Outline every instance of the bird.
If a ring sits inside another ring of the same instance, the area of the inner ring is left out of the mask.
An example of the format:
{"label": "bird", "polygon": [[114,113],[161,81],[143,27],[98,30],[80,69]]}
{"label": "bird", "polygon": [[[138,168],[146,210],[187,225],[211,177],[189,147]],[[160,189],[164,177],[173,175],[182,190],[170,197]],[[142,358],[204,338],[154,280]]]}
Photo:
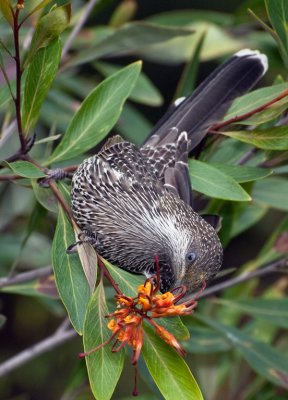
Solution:
{"label": "bird", "polygon": [[73,216],[81,231],[79,243],[88,242],[96,249],[97,253],[114,265],[132,273],[143,274],[148,278],[155,274],[155,256],[157,256],[160,279],[160,292],[166,292],[181,286],[191,293],[212,280],[220,269],[223,257],[223,250],[217,232],[220,218],[207,215],[200,215],[193,209],[193,193],[188,168],[188,155],[205,137],[209,128],[223,118],[234,100],[249,91],[265,73],[268,67],[267,57],[256,50],[245,49],[239,51],[217,68],[196,89],[189,97],[177,99],[155,126],[148,138],[138,147],[116,135],[107,141],[98,153],[84,160],[72,177],[71,204]]}

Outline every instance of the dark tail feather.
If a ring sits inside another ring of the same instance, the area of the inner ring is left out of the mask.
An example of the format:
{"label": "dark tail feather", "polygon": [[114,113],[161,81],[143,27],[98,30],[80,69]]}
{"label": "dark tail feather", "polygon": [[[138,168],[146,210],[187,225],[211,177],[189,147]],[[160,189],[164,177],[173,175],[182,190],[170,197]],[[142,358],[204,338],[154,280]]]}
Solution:
{"label": "dark tail feather", "polygon": [[189,152],[198,145],[205,136],[208,128],[215,123],[220,121],[225,115],[234,99],[244,94],[250,90],[265,73],[268,65],[266,56],[256,51],[246,49],[238,52],[223,64],[218,67],[193,93],[189,98],[177,100],[155,126],[149,138],[146,140],[145,145],[157,146],[173,142],[172,135],[174,139],[176,128],[179,134],[184,131],[188,132],[189,144]]}

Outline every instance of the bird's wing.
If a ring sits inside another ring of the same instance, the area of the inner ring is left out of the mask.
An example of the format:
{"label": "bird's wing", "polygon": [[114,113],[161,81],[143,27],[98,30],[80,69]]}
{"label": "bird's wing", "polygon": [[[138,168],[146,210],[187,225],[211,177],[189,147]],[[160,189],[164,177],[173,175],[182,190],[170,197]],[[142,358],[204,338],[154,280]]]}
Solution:
{"label": "bird's wing", "polygon": [[[140,149],[141,153],[146,157],[158,180],[164,183],[165,188],[171,193],[179,197],[187,204],[193,205],[192,191],[188,167],[188,140],[187,133],[183,131],[180,135],[177,131],[177,134],[175,142],[158,146],[145,146]],[[171,135],[175,135],[175,132],[171,132]]]}
{"label": "bird's wing", "polygon": [[216,69],[189,97],[178,99],[157,123],[148,139],[147,138],[143,146],[160,146],[175,141],[175,135],[172,133],[187,131],[189,142],[188,150],[189,152],[195,148],[205,136],[208,128],[215,123],[222,119],[229,108],[233,100],[249,91],[265,73],[267,69],[267,60],[266,56],[256,51],[247,49],[240,51]]}

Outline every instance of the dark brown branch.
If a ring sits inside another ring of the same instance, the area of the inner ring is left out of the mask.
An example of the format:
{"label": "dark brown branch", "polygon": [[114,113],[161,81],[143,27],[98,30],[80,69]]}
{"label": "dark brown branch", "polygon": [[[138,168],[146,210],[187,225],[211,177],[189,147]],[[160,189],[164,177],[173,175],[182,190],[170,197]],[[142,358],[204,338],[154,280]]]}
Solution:
{"label": "dark brown branch", "polygon": [[16,65],[16,96],[14,100],[16,112],[16,116],[19,138],[21,146],[21,151],[24,155],[26,151],[26,139],[23,133],[22,127],[21,108],[21,82],[22,74],[20,57],[19,34],[19,25],[18,23],[20,8],[16,8],[15,13],[13,17],[14,22],[13,27],[14,42],[15,54],[14,58]]}
{"label": "dark brown branch", "polygon": [[0,288],[1,288],[17,284],[22,283],[36,279],[48,276],[52,273],[52,268],[49,266],[26,272],[21,273],[11,277],[5,277],[0,279]]}

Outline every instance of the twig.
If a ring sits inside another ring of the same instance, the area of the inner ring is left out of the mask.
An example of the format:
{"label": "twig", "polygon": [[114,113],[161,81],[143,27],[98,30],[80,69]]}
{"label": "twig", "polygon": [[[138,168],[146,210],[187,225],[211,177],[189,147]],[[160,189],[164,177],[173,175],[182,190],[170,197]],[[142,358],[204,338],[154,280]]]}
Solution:
{"label": "twig", "polygon": [[228,120],[224,121],[221,122],[212,126],[211,127],[208,131],[209,132],[213,133],[214,131],[218,131],[218,130],[231,124],[237,122],[244,120],[262,111],[263,111],[282,99],[288,96],[288,89],[286,89],[279,95],[274,99],[250,111],[241,115],[237,116],[234,117]]}
{"label": "twig", "polygon": [[109,282],[110,282],[116,293],[121,295],[123,294],[119,288],[118,284],[115,281],[107,269],[103,262],[103,258],[98,255],[97,254],[97,259],[98,265],[100,269]]}
{"label": "twig", "polygon": [[12,175],[12,174],[10,175],[0,175],[0,181],[11,181],[20,179],[24,179],[25,178],[19,175],[14,175],[16,174]]}
{"label": "twig", "polygon": [[248,161],[257,153],[258,149],[255,147],[254,147],[249,150],[241,157],[240,158],[236,164],[239,165],[243,165]]}
{"label": "twig", "polygon": [[[208,297],[210,295],[231,287],[252,279],[254,278],[258,278],[271,273],[288,273],[288,258],[286,257],[276,260],[276,261],[254,271],[250,272],[246,272],[236,277],[213,286],[205,290],[199,297],[200,298]],[[190,298],[194,295],[189,295]],[[189,297],[187,296],[185,300]]]}
{"label": "twig", "polygon": [[65,331],[57,328],[56,332],[47,338],[28,348],[21,352],[15,356],[0,364],[0,377],[1,377],[7,374],[31,360],[35,358],[41,354],[51,350],[60,345],[77,336],[77,332],[72,329]]}
{"label": "twig", "polygon": [[71,327],[71,323],[68,317],[67,316],[59,326],[56,331],[59,335],[59,333],[67,331],[68,328]]}
{"label": "twig", "polygon": [[92,10],[99,0],[90,0],[86,6],[86,7],[83,13],[79,19],[77,24],[74,27],[66,41],[63,47],[62,54],[62,60],[65,58],[73,42],[80,31],[84,25],[90,14]]}
{"label": "twig", "polygon": [[67,204],[65,200],[59,191],[57,187],[54,182],[50,181],[48,181],[50,188],[54,194],[60,204],[65,212],[67,216],[71,221],[73,218],[71,210]]}
{"label": "twig", "polygon": [[50,275],[52,272],[52,268],[49,266],[45,267],[43,267],[43,268],[30,271],[21,273],[11,277],[5,277],[0,279],[0,288],[9,286],[29,281],[43,277]]}

